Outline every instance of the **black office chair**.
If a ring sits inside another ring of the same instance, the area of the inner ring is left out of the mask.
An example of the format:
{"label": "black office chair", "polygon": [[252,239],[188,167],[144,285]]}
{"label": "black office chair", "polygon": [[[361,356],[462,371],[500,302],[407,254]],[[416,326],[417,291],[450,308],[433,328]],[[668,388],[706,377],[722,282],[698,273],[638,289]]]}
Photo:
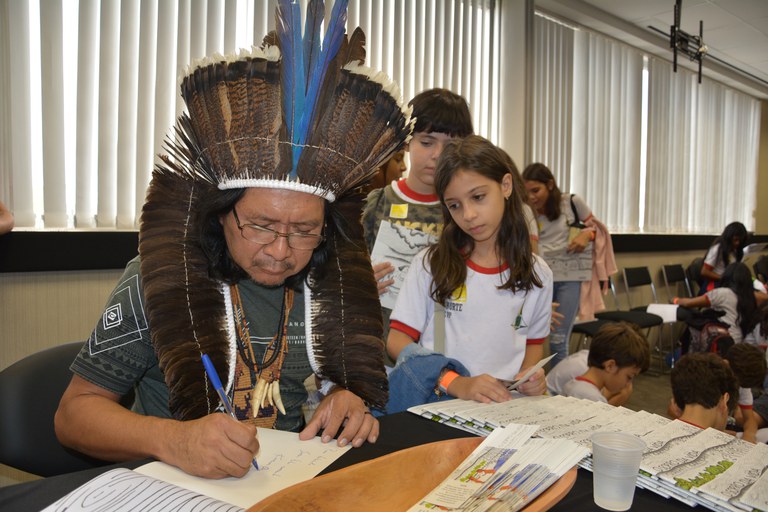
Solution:
{"label": "black office chair", "polygon": [[701,270],[703,266],[704,258],[698,257],[693,259],[686,269],[686,275],[691,286],[692,296],[699,295],[701,294]]}
{"label": "black office chair", "polygon": [[[656,292],[648,267],[624,268],[622,272],[628,310],[620,309],[619,303],[613,283],[611,281],[611,289],[618,309],[611,311],[597,312],[595,317],[602,320],[621,321],[632,323],[646,331],[646,335],[651,341],[651,328],[660,327],[657,336],[658,343],[651,342],[651,348],[656,352],[660,362],[659,367],[660,371],[664,370],[664,360],[661,347],[663,336],[662,328],[663,320],[661,316],[645,311],[649,303],[658,303]],[[646,301],[639,305],[637,299],[633,307],[632,290],[646,287],[651,290],[650,300]]]}
{"label": "black office chair", "polygon": [[26,472],[45,477],[102,466],[110,463],[94,459],[64,447],[57,440],[54,429],[54,416],[61,397],[72,377],[69,367],[82,346],[83,342],[73,342],[50,348],[28,356],[0,371],[0,463]]}
{"label": "black office chair", "polygon": [[575,350],[569,350],[569,353],[573,353],[578,350],[589,347],[589,343],[596,333],[604,324],[613,322],[611,320],[599,319],[573,323],[572,331],[572,335],[575,334],[579,335],[579,340],[576,345]]}
{"label": "black office chair", "polygon": [[613,281],[609,280],[609,286],[617,309],[598,312],[595,315],[597,319],[615,321],[623,321],[633,323],[642,329],[648,329],[662,324],[662,319],[657,315],[646,312],[647,303],[641,306],[632,307],[631,289],[642,286],[650,285],[653,295],[653,302],[657,302],[655,290],[647,267],[624,268],[623,275],[625,286],[628,309],[623,309],[618,298]]}
{"label": "black office chair", "polygon": [[[676,296],[680,296],[677,292],[679,283],[683,283],[688,297],[693,297],[693,292],[690,283],[683,267],[681,264],[675,264],[671,265],[664,265],[662,268],[662,274],[664,279],[667,295],[670,300]],[[674,290],[672,287],[674,284]]]}

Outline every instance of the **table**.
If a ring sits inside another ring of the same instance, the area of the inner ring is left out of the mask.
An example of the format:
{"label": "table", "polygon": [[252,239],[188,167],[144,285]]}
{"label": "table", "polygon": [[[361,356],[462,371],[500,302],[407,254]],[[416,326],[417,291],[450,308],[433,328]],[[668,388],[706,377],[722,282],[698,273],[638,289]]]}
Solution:
{"label": "table", "polygon": [[[402,449],[430,442],[473,436],[473,434],[428,420],[411,413],[403,412],[380,418],[381,430],[379,440],[374,444],[366,444],[359,448],[349,450],[320,473],[324,474],[360,462],[384,455]],[[116,464],[0,488],[0,509],[4,512],[20,512],[39,511],[91,479],[108,470],[120,467],[134,469],[151,461],[140,460]],[[594,503],[592,497],[592,473],[579,468],[576,483],[568,495],[551,510],[572,512],[600,510]],[[688,506],[675,500],[667,499],[642,489],[636,489],[633,510],[651,510],[658,512],[690,510]]]}

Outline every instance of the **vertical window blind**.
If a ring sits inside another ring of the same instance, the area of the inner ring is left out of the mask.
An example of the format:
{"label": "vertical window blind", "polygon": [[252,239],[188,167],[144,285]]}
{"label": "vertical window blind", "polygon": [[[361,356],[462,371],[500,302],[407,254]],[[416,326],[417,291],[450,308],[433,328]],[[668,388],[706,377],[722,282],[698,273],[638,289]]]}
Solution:
{"label": "vertical window blind", "polygon": [[[194,60],[216,53],[227,54],[262,43],[264,35],[274,28],[275,0],[0,0],[0,174],[0,198],[14,211],[17,228],[69,229],[73,228],[136,229],[152,169],[175,120],[184,107],[178,93],[177,79]],[[400,85],[405,103],[424,88],[446,87],[465,97],[470,105],[476,132],[495,141],[499,121],[490,107],[498,92],[491,70],[498,52],[496,2],[492,0],[349,0],[348,31],[360,25],[367,37],[367,65],[384,71]],[[326,0],[326,15],[330,14],[333,2]],[[308,0],[300,0],[304,10]]]}
{"label": "vertical window blind", "polygon": [[760,105],[758,100],[705,77],[700,85],[695,74],[681,68],[674,74],[670,62],[640,53],[627,45],[586,30],[574,28],[544,16],[537,16],[534,49],[532,148],[533,160],[546,163],[552,170],[562,191],[581,194],[598,217],[614,232],[693,233],[720,233],[729,222],[740,221],[750,229],[754,227],[753,211],[755,207],[760,125]]}

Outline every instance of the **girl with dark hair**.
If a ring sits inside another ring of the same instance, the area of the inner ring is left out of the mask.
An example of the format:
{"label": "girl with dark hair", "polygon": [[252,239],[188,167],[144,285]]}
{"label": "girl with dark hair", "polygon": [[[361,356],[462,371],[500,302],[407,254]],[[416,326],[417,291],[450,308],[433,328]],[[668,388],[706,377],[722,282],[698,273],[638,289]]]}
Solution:
{"label": "girl with dark hair", "polygon": [[735,262],[728,265],[722,275],[719,287],[711,290],[700,296],[692,298],[675,298],[673,302],[684,307],[710,307],[715,310],[725,312],[719,320],[729,325],[729,333],[736,344],[742,342],[744,336],[752,332],[760,319],[760,313],[758,309],[750,270],[746,265],[740,262]]}
{"label": "girl with dark hair", "polygon": [[[509,400],[512,396],[503,383],[517,377],[520,372],[536,364],[543,357],[543,341],[549,333],[552,285],[551,272],[539,257],[533,254],[521,194],[514,189],[516,167],[505,152],[480,136],[470,136],[447,144],[439,160],[435,177],[435,188],[441,203],[444,221],[444,230],[438,242],[419,253],[410,267],[392,314],[387,345],[388,354],[400,363],[418,350],[438,352],[464,365],[470,376],[461,376],[447,366],[440,366],[431,379],[436,393],[485,402]],[[544,390],[543,370],[539,370],[534,378],[521,386],[520,391],[526,394],[541,394]]]}
{"label": "girl with dark hair", "polygon": [[[563,194],[558,187],[550,169],[541,163],[533,163],[525,169],[522,176],[527,190],[528,201],[537,216],[539,231],[539,252],[551,267],[558,268],[563,265],[556,265],[555,258],[562,259],[564,253],[582,253],[594,238],[596,229],[583,227],[583,223],[593,218],[591,209],[579,195]],[[568,344],[574,322],[579,311],[581,291],[581,281],[572,280],[570,276],[555,272],[553,302],[559,303],[558,311],[564,317],[550,335],[550,353],[557,354],[552,362],[552,367],[568,355]],[[582,228],[574,237],[571,233],[571,226],[580,224]]]}
{"label": "girl with dark hair", "polygon": [[717,237],[708,250],[705,257],[701,272],[702,282],[701,288],[702,292],[711,290],[720,285],[720,281],[724,271],[728,264],[732,262],[738,262],[742,261],[744,248],[747,244],[748,234],[746,227],[741,222],[732,222],[726,226],[721,235]]}

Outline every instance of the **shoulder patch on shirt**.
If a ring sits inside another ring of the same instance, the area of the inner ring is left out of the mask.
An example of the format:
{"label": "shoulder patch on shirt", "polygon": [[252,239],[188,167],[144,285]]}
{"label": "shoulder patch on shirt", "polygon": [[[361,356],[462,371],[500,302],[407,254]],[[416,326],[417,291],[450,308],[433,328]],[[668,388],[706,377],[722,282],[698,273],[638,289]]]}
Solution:
{"label": "shoulder patch on shirt", "polygon": [[139,285],[139,279],[138,275],[133,275],[117,287],[110,298],[99,323],[89,339],[89,351],[92,355],[136,341],[141,339],[141,335],[148,327],[142,303]]}

